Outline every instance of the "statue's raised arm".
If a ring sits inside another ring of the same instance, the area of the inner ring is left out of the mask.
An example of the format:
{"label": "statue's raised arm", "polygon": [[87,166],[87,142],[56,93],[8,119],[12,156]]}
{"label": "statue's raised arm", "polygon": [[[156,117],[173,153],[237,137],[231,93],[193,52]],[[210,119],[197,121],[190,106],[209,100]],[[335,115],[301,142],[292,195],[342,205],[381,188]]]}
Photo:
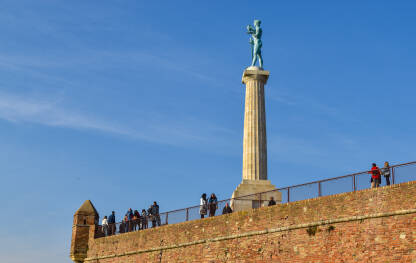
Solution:
{"label": "statue's raised arm", "polygon": [[257,59],[259,60],[259,67],[263,69],[263,59],[261,53],[262,42],[261,40],[262,34],[262,30],[260,27],[261,21],[259,20],[254,20],[254,28],[250,25],[247,26],[247,33],[251,35],[250,42],[252,46],[252,62],[251,66],[255,66]]}

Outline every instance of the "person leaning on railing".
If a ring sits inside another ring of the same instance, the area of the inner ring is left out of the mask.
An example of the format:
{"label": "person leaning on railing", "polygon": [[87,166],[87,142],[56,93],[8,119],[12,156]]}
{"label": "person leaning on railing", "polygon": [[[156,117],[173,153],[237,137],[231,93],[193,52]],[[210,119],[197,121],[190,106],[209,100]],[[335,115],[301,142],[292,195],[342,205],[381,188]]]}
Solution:
{"label": "person leaning on railing", "polygon": [[155,223],[157,222],[154,221],[154,217],[153,217],[151,208],[153,207],[149,206],[149,208],[147,210],[147,214],[148,220],[152,222],[152,228],[155,227]]}
{"label": "person leaning on railing", "polygon": [[384,177],[385,177],[386,181],[386,185],[390,185],[390,167],[388,162],[386,161],[383,168],[381,168],[381,172]]}
{"label": "person leaning on railing", "polygon": [[147,213],[145,209],[142,209],[141,218],[140,216],[141,224],[141,229],[147,229],[148,227],[148,217]]}
{"label": "person leaning on railing", "polygon": [[377,166],[376,163],[373,163],[372,166],[371,171],[367,172],[370,174],[371,174],[371,188],[374,188],[379,187],[379,186],[381,182],[381,174],[380,170]]}

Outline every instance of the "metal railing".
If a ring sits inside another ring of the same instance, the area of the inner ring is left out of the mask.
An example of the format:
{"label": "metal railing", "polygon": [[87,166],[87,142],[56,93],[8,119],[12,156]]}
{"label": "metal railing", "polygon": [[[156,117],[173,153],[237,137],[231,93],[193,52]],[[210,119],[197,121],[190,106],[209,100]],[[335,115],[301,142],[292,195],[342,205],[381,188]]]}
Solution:
{"label": "metal railing", "polygon": [[[221,215],[226,203],[234,204],[238,202],[248,202],[255,207],[267,206],[271,196],[281,199],[280,203],[285,203],[330,195],[367,189],[371,187],[369,170],[356,173],[312,182],[285,187],[266,192],[264,192],[218,201],[216,206],[211,207],[215,216]],[[110,225],[107,229],[109,235],[141,230],[151,227],[155,227],[160,225],[173,224],[201,218],[200,211],[201,205],[160,213],[159,218],[154,216],[148,216],[126,222],[122,222]],[[416,179],[416,161],[390,166],[390,178],[391,184],[396,184],[411,181]],[[99,226],[97,237],[104,236],[103,229]],[[382,186],[386,185],[386,180],[382,175]],[[209,215],[209,207],[207,213]]]}

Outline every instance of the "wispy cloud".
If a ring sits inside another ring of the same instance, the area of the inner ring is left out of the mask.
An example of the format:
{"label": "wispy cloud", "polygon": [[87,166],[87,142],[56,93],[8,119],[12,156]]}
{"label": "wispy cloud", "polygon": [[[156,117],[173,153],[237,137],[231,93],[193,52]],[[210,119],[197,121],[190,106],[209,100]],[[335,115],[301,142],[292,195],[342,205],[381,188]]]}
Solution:
{"label": "wispy cloud", "polygon": [[236,142],[235,138],[235,132],[215,124],[201,121],[195,118],[190,117],[183,119],[172,119],[166,116],[159,114],[150,112],[145,116],[129,125],[122,124],[116,121],[103,119],[94,115],[64,108],[60,99],[51,100],[18,96],[0,92],[0,119],[15,123],[31,123],[54,127],[60,127],[81,130],[101,132],[125,137],[136,140],[143,140],[149,142],[179,146],[192,147],[200,147],[205,144],[207,150],[212,150],[216,145],[222,149],[226,149],[230,147],[230,142]]}
{"label": "wispy cloud", "polygon": [[97,119],[88,117],[83,114],[79,114],[63,109],[59,107],[59,101],[41,100],[35,100],[32,98],[26,98],[4,93],[0,93],[0,118],[9,121],[17,123],[24,122],[36,123],[50,126],[65,127],[80,129],[93,129],[101,131],[122,134],[128,134],[127,130],[121,129],[113,125],[110,125],[102,121],[98,121]]}
{"label": "wispy cloud", "polygon": [[273,91],[271,88],[270,91],[267,95],[270,99],[283,104],[293,107],[299,107],[306,108],[310,110],[331,116],[337,116],[339,113],[336,108],[323,103],[311,97],[306,97],[287,91],[283,89],[278,89],[277,91]]}
{"label": "wispy cloud", "polygon": [[131,51],[102,51],[92,50],[84,48],[84,50],[80,50],[77,55],[73,55],[61,54],[57,56],[28,56],[0,54],[0,68],[9,71],[18,71],[41,77],[46,77],[44,71],[48,69],[59,69],[78,68],[81,66],[86,69],[105,70],[122,67],[127,69],[132,67],[136,68],[139,67],[163,69],[169,72],[180,73],[201,81],[207,81],[211,84],[216,84],[215,79],[194,69],[195,68],[188,65],[192,65],[192,58],[184,56],[180,57],[182,58],[163,55],[166,51],[156,54],[145,50]]}

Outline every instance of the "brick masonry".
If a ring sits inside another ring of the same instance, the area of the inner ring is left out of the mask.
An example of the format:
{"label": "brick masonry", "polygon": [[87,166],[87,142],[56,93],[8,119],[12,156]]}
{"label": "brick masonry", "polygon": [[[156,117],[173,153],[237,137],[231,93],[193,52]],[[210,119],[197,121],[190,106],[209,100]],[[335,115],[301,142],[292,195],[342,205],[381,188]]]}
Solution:
{"label": "brick masonry", "polygon": [[385,187],[329,196],[239,212],[227,215],[164,226],[158,228],[95,239],[90,233],[86,262],[103,263],[136,262],[277,262],[326,262],[331,263],[340,262],[407,262],[416,263],[416,181]]}

